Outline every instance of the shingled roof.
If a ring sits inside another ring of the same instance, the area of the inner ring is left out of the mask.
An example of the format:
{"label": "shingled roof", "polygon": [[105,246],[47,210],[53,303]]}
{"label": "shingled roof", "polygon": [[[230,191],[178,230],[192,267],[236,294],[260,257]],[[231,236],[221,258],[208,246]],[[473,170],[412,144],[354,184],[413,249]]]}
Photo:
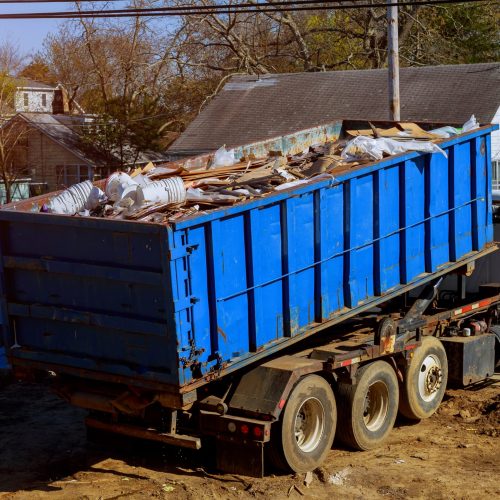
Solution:
{"label": "shingled roof", "polygon": [[107,166],[111,163],[110,157],[97,149],[84,143],[79,132],[84,122],[83,117],[77,116],[54,115],[43,113],[19,113],[17,116],[23,119],[41,132],[46,135],[86,163],[91,163],[98,167],[103,167]]}
{"label": "shingled roof", "polygon": [[[223,89],[195,119],[167,151],[175,156],[192,155],[212,151],[223,145],[234,147],[293,132],[339,119],[354,119],[380,121],[389,120],[387,85],[387,69],[309,73],[273,74],[261,76],[234,76]],[[436,66],[400,69],[401,120],[451,124],[463,123],[474,113],[480,123],[490,123],[500,105],[500,63]]]}
{"label": "shingled roof", "polygon": [[[94,146],[82,140],[82,130],[85,123],[85,117],[80,115],[58,115],[43,113],[25,113],[19,113],[8,122],[5,126],[17,119],[22,119],[50,138],[61,146],[66,149],[86,163],[90,163],[98,167],[107,167],[120,164],[118,154],[107,153]],[[134,164],[144,164],[149,162],[158,163],[168,161],[168,156],[164,153],[152,151],[141,151],[135,160]]]}
{"label": "shingled roof", "polygon": [[55,91],[58,87],[58,84],[48,84],[43,82],[37,81],[27,78],[21,77],[17,77],[15,80],[16,84],[19,89],[38,89],[50,91],[49,90]]}

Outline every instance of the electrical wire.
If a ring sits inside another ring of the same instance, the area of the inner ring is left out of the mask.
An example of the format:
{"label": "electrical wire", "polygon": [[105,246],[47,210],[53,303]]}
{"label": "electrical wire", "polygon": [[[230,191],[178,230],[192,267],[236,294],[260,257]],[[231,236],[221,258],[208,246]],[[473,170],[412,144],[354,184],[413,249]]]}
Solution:
{"label": "electrical wire", "polygon": [[[0,0],[0,4],[41,4],[64,3],[75,3],[70,0],[16,0],[18,1],[12,0]],[[123,2],[126,0],[74,0],[80,3],[104,3],[119,2]]]}
{"label": "electrical wire", "polygon": [[0,20],[25,19],[68,19],[101,18],[176,16],[185,16],[205,14],[226,14],[272,12],[283,12],[313,10],[340,10],[398,6],[428,6],[446,4],[458,4],[491,2],[491,0],[425,0],[421,1],[407,0],[400,0],[390,3],[377,2],[373,3],[353,3],[357,0],[348,0],[350,4],[344,4],[345,0],[329,0],[320,2],[307,0],[293,0],[289,2],[258,3],[222,4],[210,6],[187,6],[151,8],[112,9],[27,13],[0,14]]}
{"label": "electrical wire", "polygon": [[[255,2],[227,3],[208,5],[184,5],[161,7],[130,7],[119,9],[86,10],[64,11],[57,11],[38,13],[18,13],[23,16],[36,16],[37,14],[61,16],[67,14],[82,16],[103,14],[110,15],[116,14],[151,13],[155,13],[185,11],[201,11],[225,9],[252,9],[273,8],[280,6],[292,7],[296,5],[337,4],[356,2],[361,0],[278,0],[280,1],[264,2],[259,1]],[[28,0],[37,2],[41,2],[46,0]],[[6,0],[0,0],[0,4],[6,2]],[[53,0],[51,1],[58,2],[63,0]],[[18,15],[18,14],[8,14],[11,15]]]}

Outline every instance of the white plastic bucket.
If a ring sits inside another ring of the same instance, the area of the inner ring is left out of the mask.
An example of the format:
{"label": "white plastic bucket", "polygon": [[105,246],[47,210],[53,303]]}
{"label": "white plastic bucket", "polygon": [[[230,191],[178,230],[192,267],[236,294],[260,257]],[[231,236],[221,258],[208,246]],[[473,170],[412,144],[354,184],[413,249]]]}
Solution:
{"label": "white plastic bucket", "polygon": [[85,207],[93,187],[92,181],[84,181],[84,182],[76,184],[72,186],[51,200],[48,207],[50,212],[60,214],[73,215],[83,210]]}
{"label": "white plastic bucket", "polygon": [[145,202],[162,203],[183,203],[186,199],[186,191],[182,177],[171,177],[169,178],[153,182],[143,187],[139,187],[137,191],[137,201],[140,205]]}
{"label": "white plastic bucket", "polygon": [[87,199],[86,203],[85,208],[89,210],[93,210],[99,206],[103,202],[107,200],[105,193],[100,189],[98,187],[94,186],[91,191]]}
{"label": "white plastic bucket", "polygon": [[72,194],[76,204],[83,207],[86,204],[91,192],[93,188],[93,185],[91,181],[88,180],[83,182],[70,186],[67,191],[68,191]]}
{"label": "white plastic bucket", "polygon": [[133,180],[129,175],[123,172],[116,172],[111,174],[106,181],[105,188],[105,192],[109,200],[115,202],[122,199],[124,193],[126,189],[129,194],[131,190],[127,189],[134,186],[137,189],[138,183]]}

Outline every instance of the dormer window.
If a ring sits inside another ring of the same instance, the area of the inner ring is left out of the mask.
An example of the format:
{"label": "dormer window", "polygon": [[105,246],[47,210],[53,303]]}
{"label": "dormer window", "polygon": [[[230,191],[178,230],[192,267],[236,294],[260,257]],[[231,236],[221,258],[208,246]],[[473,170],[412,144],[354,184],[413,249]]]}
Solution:
{"label": "dormer window", "polygon": [[29,105],[29,95],[28,93],[24,93],[23,97],[24,99],[24,107],[28,107]]}
{"label": "dormer window", "polygon": [[45,93],[41,95],[42,102],[42,106],[45,107],[46,107],[47,103],[47,97]]}

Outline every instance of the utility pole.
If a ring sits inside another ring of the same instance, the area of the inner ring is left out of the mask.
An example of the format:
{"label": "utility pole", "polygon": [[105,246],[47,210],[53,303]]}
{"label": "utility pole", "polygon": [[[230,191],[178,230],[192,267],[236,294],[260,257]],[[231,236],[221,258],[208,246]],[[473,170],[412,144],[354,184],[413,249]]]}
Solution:
{"label": "utility pole", "polygon": [[[388,87],[389,91],[389,96],[390,118],[393,121],[400,121],[400,105],[399,82],[399,53],[398,30],[398,7],[394,6],[388,5],[387,9],[388,31],[388,63],[389,83]],[[394,2],[394,0],[386,0],[389,5]]]}

